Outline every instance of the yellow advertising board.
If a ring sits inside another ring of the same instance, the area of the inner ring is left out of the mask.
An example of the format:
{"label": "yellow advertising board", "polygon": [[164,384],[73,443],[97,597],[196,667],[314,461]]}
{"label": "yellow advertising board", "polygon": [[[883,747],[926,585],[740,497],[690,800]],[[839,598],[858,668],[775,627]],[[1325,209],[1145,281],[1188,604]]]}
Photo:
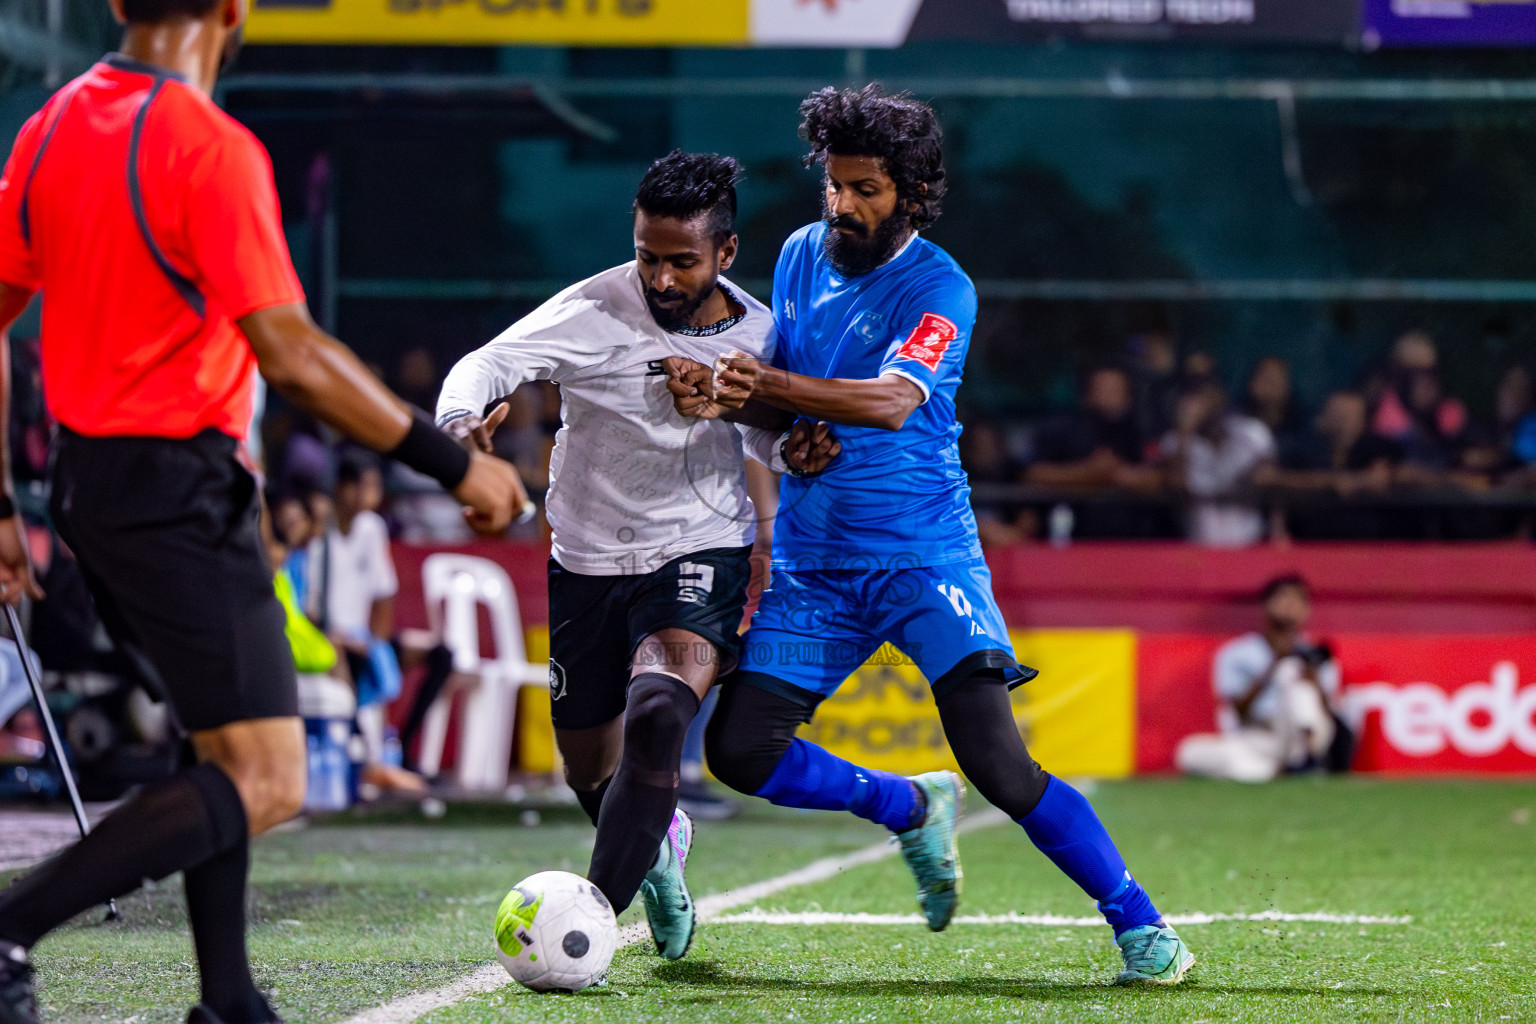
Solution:
{"label": "yellow advertising board", "polygon": [[[1041,671],[1039,678],[1013,691],[1014,718],[1034,757],[1052,774],[1071,776],[1124,777],[1133,769],[1136,648],[1135,636],[1131,631],[1064,630],[1060,631],[1015,631],[1011,635],[1018,658]],[[886,645],[825,702],[799,734],[839,756],[867,767],[909,774],[957,766],[944,737],[932,696],[919,670],[892,648]]]}
{"label": "yellow advertising board", "polygon": [[748,0],[253,0],[246,37],[254,43],[398,44],[528,44],[570,46],[646,46],[735,45],[745,43],[748,33]]}
{"label": "yellow advertising board", "polygon": [[[1066,776],[1125,777],[1133,772],[1136,638],[1129,630],[1014,631],[1011,636],[1019,660],[1041,670],[1039,678],[1013,691],[1013,715],[1034,757],[1051,773]],[[799,734],[839,756],[867,767],[909,774],[957,766],[944,737],[928,684],[910,661],[887,644],[847,680]],[[547,691],[524,689],[519,700],[518,765],[525,770],[550,771],[555,763]],[[535,665],[548,657],[548,629],[540,625],[526,631],[528,657]]]}

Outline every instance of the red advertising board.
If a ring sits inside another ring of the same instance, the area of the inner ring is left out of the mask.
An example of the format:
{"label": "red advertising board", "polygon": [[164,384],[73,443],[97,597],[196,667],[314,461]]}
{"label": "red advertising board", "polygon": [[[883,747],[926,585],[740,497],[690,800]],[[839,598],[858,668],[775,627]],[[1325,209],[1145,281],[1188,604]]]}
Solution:
{"label": "red advertising board", "polygon": [[1345,703],[1350,717],[1359,723],[1360,743],[1356,764],[1358,770],[1410,773],[1429,772],[1536,773],[1536,638],[1526,635],[1415,635],[1342,635],[1335,640],[1345,679]]}
{"label": "red advertising board", "polygon": [[[1344,671],[1344,713],[1357,726],[1359,740],[1355,770],[1396,773],[1536,773],[1536,637],[1522,634],[1342,634],[1329,637]],[[1187,735],[1215,729],[1215,704],[1210,681],[1211,658],[1227,637],[1193,634],[1143,634],[1138,638],[1137,771],[1171,771],[1177,744]]]}
{"label": "red advertising board", "polygon": [[1174,770],[1174,755],[1180,741],[1189,734],[1212,731],[1216,728],[1216,704],[1211,683],[1211,664],[1215,653],[1228,637],[1198,634],[1144,634],[1138,635],[1136,725],[1136,772],[1165,772]]}

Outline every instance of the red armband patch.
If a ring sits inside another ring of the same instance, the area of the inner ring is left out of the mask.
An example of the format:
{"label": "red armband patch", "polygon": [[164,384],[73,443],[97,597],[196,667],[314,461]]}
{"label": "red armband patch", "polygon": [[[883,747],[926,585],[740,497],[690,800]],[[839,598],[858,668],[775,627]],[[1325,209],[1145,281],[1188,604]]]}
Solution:
{"label": "red armband patch", "polygon": [[902,345],[896,354],[896,358],[909,359],[918,362],[930,371],[936,371],[949,346],[958,336],[958,330],[954,323],[944,317],[934,313],[924,313],[917,327]]}

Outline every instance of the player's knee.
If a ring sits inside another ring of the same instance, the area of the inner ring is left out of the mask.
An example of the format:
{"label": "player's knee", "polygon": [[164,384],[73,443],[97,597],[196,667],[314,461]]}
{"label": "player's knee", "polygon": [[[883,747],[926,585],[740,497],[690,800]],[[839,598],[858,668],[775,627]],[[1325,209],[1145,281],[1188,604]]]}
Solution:
{"label": "player's knee", "polygon": [[755,795],[762,790],[788,749],[790,738],[780,738],[738,713],[734,714],[726,701],[722,700],[706,729],[706,760],[711,771],[719,781],[736,791],[748,795]]}
{"label": "player's knee", "polygon": [[597,789],[614,774],[617,766],[600,764],[580,765],[567,761],[564,766],[564,774],[568,787],[580,793],[591,792]]}
{"label": "player's knee", "polygon": [[251,835],[258,835],[294,817],[301,811],[305,795],[306,777],[303,764],[289,765],[252,759],[221,762],[220,766],[229,776],[240,795]]}
{"label": "player's knee", "polygon": [[292,766],[275,777],[269,794],[261,831],[265,831],[299,815],[303,807],[307,785],[307,772],[298,770],[297,766]]}
{"label": "player's knee", "polygon": [[986,765],[981,769],[973,768],[967,772],[967,778],[980,795],[1015,821],[1021,820],[1032,812],[1045,792],[1050,776],[1024,749],[1015,756],[1000,756],[1000,752],[993,751],[964,759],[969,763]]}
{"label": "player's knee", "polygon": [[304,752],[301,748],[293,751],[265,750],[232,750],[213,760],[233,783],[240,796],[251,834],[258,835],[296,816],[302,809],[307,783],[307,772]]}
{"label": "player's knee", "polygon": [[1015,725],[1005,681],[988,673],[971,676],[948,690],[937,702],[946,736],[967,779],[981,796],[1017,822],[1032,812],[1043,795],[1050,777],[1029,753]]}
{"label": "player's knee", "polygon": [[687,685],[675,677],[659,673],[645,673],[633,678],[629,688],[625,715],[624,746],[626,754],[636,756],[649,763],[675,762],[688,728],[698,711],[699,699]]}

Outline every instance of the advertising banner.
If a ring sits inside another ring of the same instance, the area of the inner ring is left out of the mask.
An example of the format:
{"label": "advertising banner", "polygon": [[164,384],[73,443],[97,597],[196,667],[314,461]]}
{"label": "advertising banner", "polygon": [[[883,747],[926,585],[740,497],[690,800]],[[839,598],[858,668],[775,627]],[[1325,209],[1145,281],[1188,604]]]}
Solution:
{"label": "advertising banner", "polygon": [[959,39],[990,43],[1031,42],[1062,35],[1108,39],[1315,42],[1338,44],[1357,38],[1360,27],[1359,0],[254,0],[247,34],[252,42],[357,44],[402,43],[682,46],[896,47],[914,39]]}
{"label": "advertising banner", "polygon": [[1357,770],[1411,773],[1426,772],[1536,773],[1536,638],[1526,635],[1494,636],[1408,636],[1382,635],[1338,636],[1336,649],[1344,671],[1346,716],[1358,723],[1360,744],[1356,760]]}
{"label": "advertising banner", "polygon": [[1180,741],[1189,734],[1213,731],[1216,727],[1216,704],[1211,681],[1214,653],[1230,637],[1204,634],[1141,634],[1138,638],[1137,663],[1135,771],[1140,772],[1166,772],[1175,770],[1174,755]]}
{"label": "advertising banner", "polygon": [[[1011,635],[1019,659],[1041,670],[1039,678],[1013,691],[1014,717],[1034,757],[1051,772],[1068,776],[1122,777],[1133,768],[1135,635],[1127,631],[1067,630],[1015,632]],[[865,766],[906,774],[957,767],[948,747],[928,685],[913,664],[888,645],[880,650],[822,705],[800,735],[839,756]]]}
{"label": "advertising banner", "polygon": [[[1355,763],[1356,771],[1411,773],[1536,773],[1536,638],[1524,635],[1344,634],[1329,636],[1343,671],[1342,713],[1356,727],[1359,743]],[[1211,660],[1227,636],[1142,634],[1138,642],[1136,770],[1143,772],[1172,771],[1176,747],[1185,736],[1216,729],[1216,702],[1211,689]]]}
{"label": "advertising banner", "polygon": [[257,43],[387,44],[404,43],[678,46],[739,45],[747,39],[748,0],[254,0],[247,28],[248,40]]}
{"label": "advertising banner", "polygon": [[1111,40],[1161,40],[1184,39],[1230,42],[1311,42],[1340,44],[1357,38],[1360,26],[1359,0],[925,0],[913,23],[908,39],[963,38],[994,42],[1021,42],[1059,35]]}
{"label": "advertising banner", "polygon": [[1536,44],[1536,0],[1365,0],[1365,30],[1363,38],[1366,46],[1409,47],[1432,46],[1526,46]]}

